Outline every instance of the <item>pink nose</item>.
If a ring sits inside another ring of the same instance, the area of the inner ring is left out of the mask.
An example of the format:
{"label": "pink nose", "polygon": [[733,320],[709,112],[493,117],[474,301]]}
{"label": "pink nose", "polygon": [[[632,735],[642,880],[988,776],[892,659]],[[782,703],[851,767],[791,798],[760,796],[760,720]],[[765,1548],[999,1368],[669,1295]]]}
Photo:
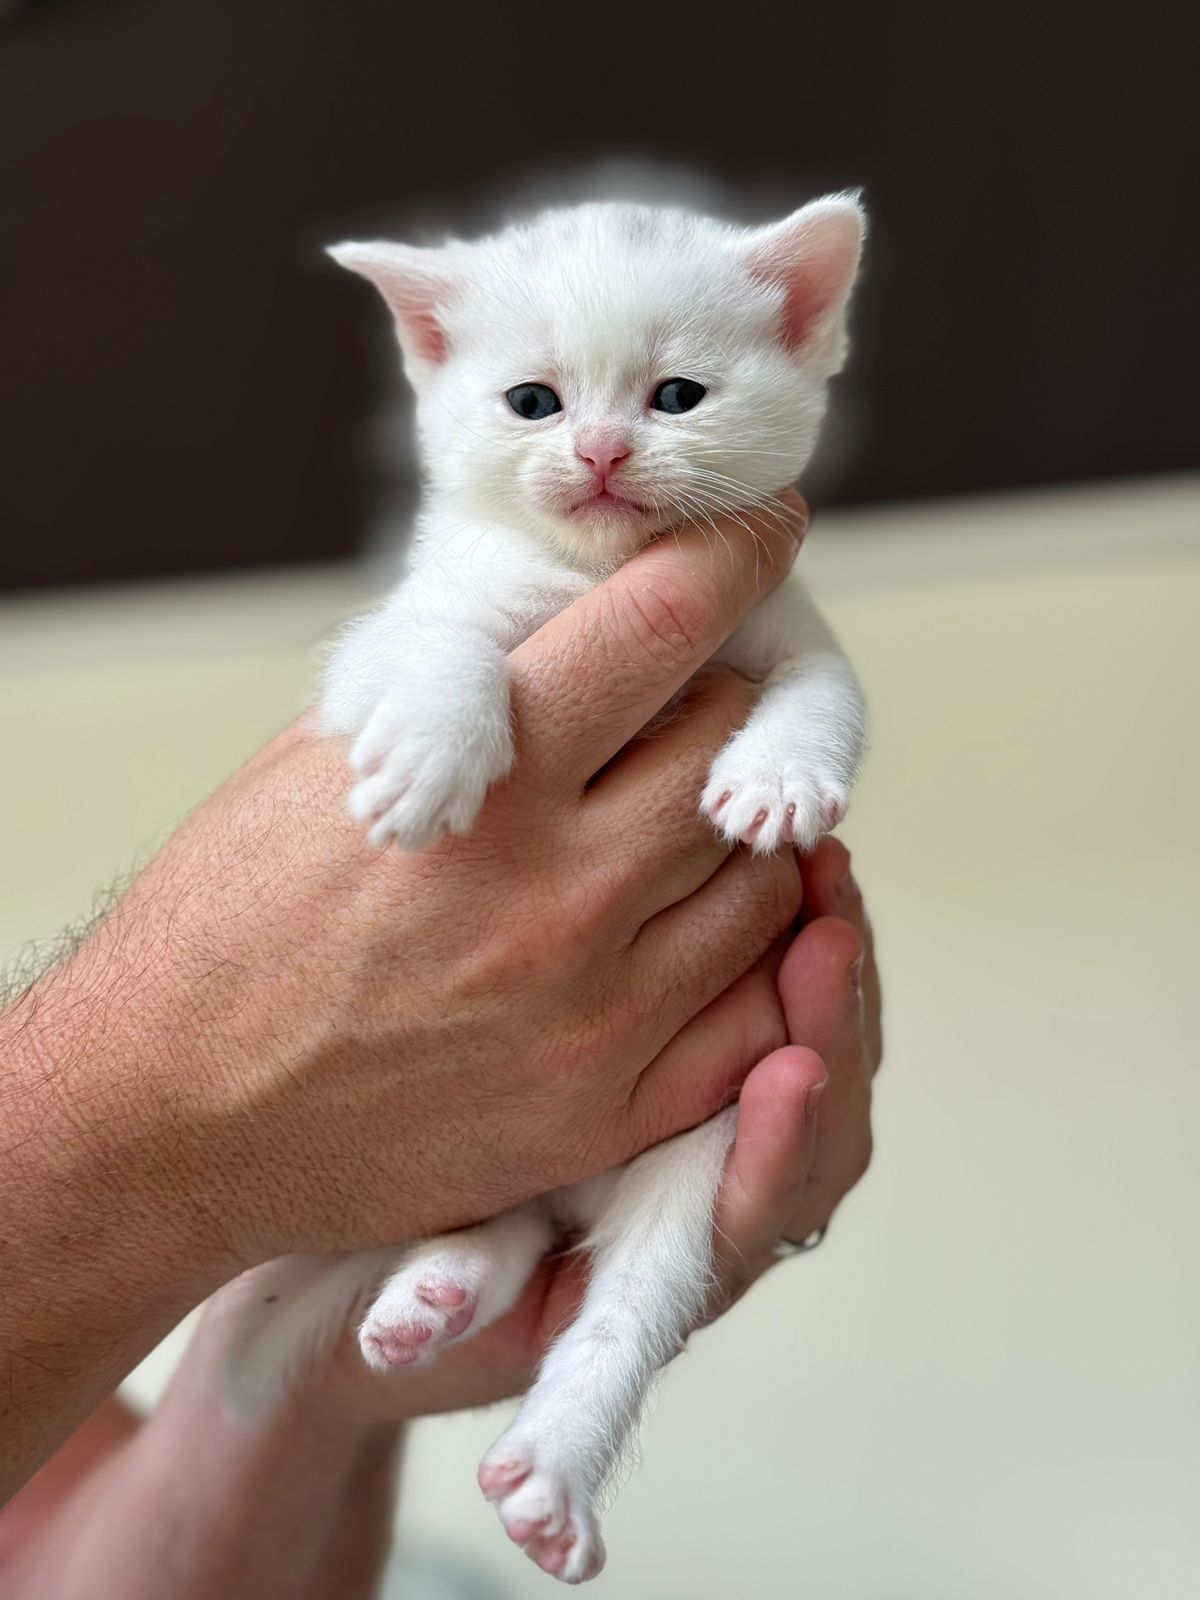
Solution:
{"label": "pink nose", "polygon": [[577,444],[577,455],[589,468],[601,488],[605,487],[608,478],[623,461],[628,458],[629,450],[624,443],[605,442],[582,440]]}

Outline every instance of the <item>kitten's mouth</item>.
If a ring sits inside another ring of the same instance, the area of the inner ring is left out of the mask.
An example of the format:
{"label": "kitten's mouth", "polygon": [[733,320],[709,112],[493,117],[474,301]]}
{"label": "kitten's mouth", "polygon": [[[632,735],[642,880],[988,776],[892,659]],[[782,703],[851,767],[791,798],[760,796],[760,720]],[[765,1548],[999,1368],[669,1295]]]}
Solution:
{"label": "kitten's mouth", "polygon": [[633,513],[639,515],[647,515],[651,508],[606,488],[589,494],[569,507],[567,514],[572,516],[583,513],[617,514],[626,515]]}

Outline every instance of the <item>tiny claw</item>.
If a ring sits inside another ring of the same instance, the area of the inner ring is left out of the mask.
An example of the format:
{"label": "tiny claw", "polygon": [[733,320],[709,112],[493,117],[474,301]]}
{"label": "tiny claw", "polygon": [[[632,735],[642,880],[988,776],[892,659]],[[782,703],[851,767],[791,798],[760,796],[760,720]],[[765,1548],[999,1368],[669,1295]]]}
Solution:
{"label": "tiny claw", "polygon": [[767,820],[768,812],[765,808],[757,812],[749,827],[741,834],[741,843],[753,843],[758,833]]}
{"label": "tiny claw", "polygon": [[845,814],[845,805],[838,796],[823,794],[821,804],[822,816],[827,828],[831,830],[837,826],[843,819]]}

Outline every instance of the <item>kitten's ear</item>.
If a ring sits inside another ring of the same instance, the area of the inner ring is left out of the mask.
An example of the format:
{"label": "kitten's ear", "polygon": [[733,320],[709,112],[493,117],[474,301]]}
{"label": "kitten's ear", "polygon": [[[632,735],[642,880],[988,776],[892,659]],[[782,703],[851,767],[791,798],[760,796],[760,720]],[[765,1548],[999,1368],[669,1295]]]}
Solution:
{"label": "kitten's ear", "polygon": [[865,215],[856,193],[827,196],[807,205],[780,222],[750,235],[748,259],[752,276],[782,288],[786,297],[782,308],[783,337],[786,346],[798,356],[819,361],[830,375],[840,369],[845,353],[845,309],[858,268],[865,231]]}
{"label": "kitten's ear", "polygon": [[328,248],[328,253],[338,264],[366,278],[375,286],[394,314],[397,334],[412,376],[443,363],[450,349],[440,314],[456,295],[456,281],[442,251],[380,242],[350,242]]}

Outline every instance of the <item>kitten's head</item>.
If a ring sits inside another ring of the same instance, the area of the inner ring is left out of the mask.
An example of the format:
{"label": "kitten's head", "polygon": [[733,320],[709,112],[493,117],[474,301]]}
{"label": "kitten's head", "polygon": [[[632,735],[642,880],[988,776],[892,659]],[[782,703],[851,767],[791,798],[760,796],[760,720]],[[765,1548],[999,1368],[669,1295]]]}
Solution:
{"label": "kitten's head", "polygon": [[553,212],[480,241],[427,250],[387,243],[341,245],[330,254],[373,282],[389,304],[418,406],[425,469],[439,498],[468,515],[510,524],[591,566],[618,561],[677,523],[763,502],[797,476],[811,455],[825,407],[827,383],[845,357],[845,308],[857,269],[864,224],[857,198],[841,195],[816,201],[771,228],[740,229],[679,211],[620,204],[593,204]]}

